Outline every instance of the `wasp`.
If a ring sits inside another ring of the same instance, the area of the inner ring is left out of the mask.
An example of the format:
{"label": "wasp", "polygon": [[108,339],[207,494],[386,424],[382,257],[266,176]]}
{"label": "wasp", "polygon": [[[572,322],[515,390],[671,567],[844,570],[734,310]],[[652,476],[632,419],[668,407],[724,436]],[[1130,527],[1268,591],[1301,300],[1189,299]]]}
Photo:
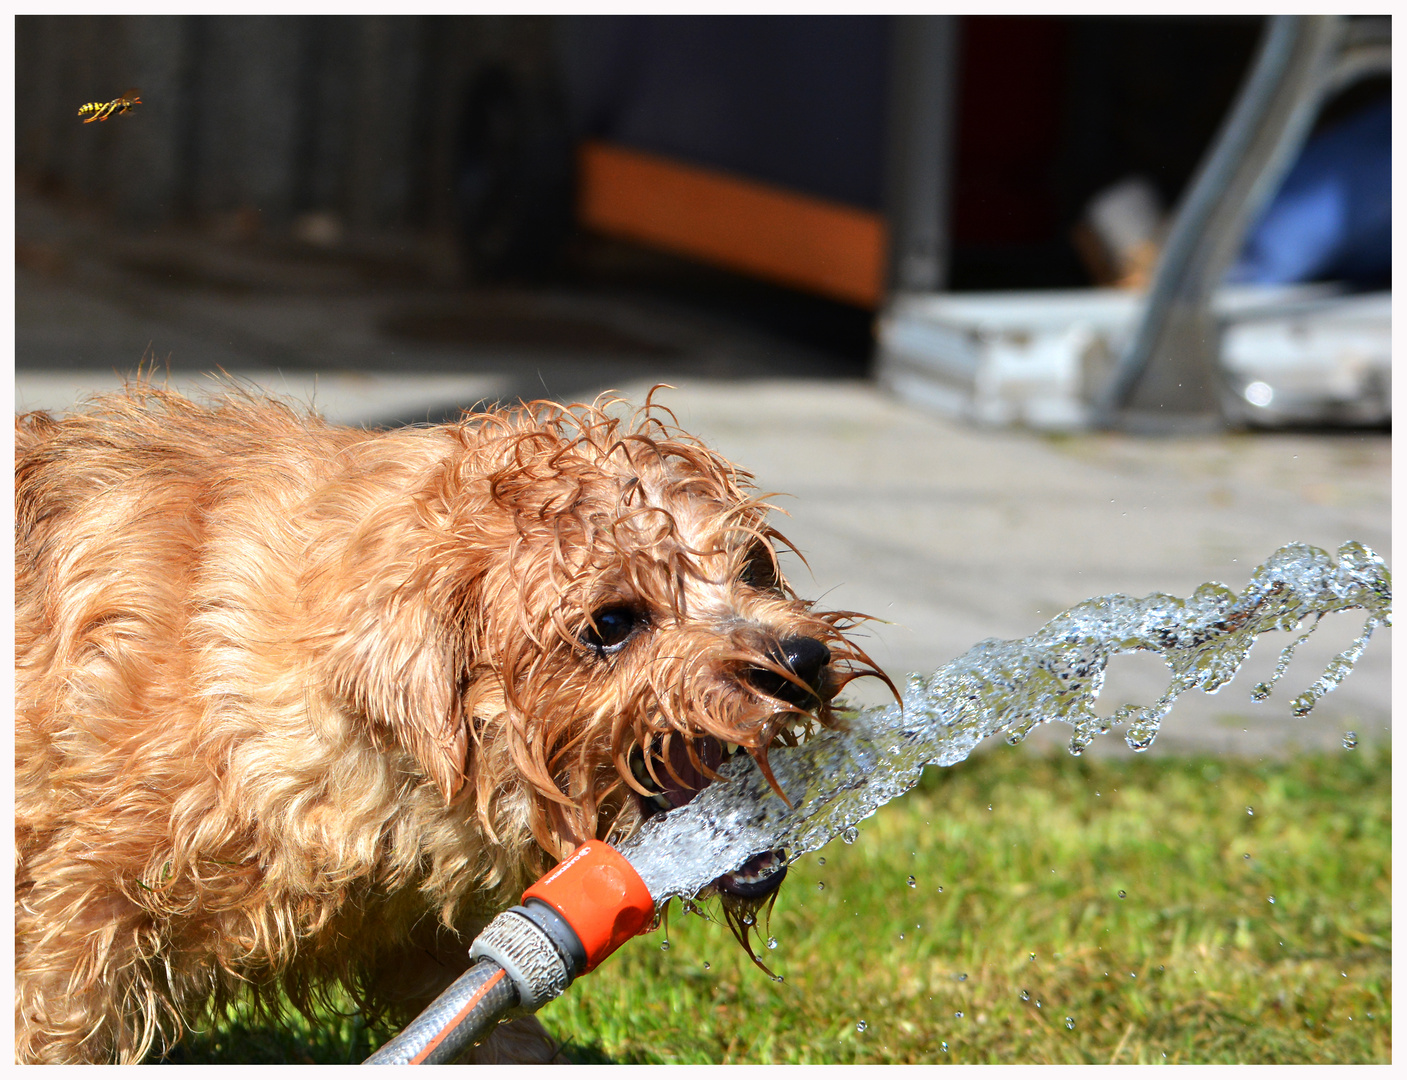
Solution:
{"label": "wasp", "polygon": [[82,105],[76,114],[81,117],[91,113],[83,122],[105,121],[110,116],[125,113],[134,106],[142,103],[137,88],[131,88],[113,100],[106,102],[92,102]]}

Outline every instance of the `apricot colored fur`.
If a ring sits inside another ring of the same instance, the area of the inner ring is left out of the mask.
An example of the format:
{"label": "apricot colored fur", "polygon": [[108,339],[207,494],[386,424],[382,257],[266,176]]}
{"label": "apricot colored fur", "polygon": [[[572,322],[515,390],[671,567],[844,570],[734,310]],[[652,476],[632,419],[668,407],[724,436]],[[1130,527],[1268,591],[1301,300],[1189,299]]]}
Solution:
{"label": "apricot colored fur", "polygon": [[[811,611],[775,573],[776,542],[747,474],[646,409],[622,417],[619,403],[563,408],[544,403],[465,417],[463,423],[380,432],[336,428],[270,399],[235,391],[206,405],[139,383],[60,420],[38,412],[16,420],[16,1030],[19,1061],[137,1061],[237,994],[277,1011],[280,989],[301,1009],[338,981],[366,1004],[408,1019],[466,966],[467,945],[492,915],[583,839],[629,835],[644,813],[625,757],[647,747],[652,774],[669,771],[669,743],[709,735],[745,745],[759,760],[797,710],[750,688],[739,671],[778,666],[765,654],[780,633],[822,639],[833,652],[824,698],[872,665],[843,635],[851,616]],[[615,603],[645,613],[641,629],[613,654],[582,645],[593,614]],[[553,1045],[532,1021],[509,1026],[477,1052],[481,1060],[550,1058]],[[808,719],[830,723],[825,704]]]}

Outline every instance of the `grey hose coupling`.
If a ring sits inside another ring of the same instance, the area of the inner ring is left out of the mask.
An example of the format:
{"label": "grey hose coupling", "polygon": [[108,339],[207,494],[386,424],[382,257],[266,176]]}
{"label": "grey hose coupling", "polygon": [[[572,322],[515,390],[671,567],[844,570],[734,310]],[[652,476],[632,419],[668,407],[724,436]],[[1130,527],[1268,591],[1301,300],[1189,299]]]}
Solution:
{"label": "grey hose coupling", "polygon": [[585,952],[571,928],[552,909],[538,901],[529,900],[527,905],[515,907],[501,913],[478,936],[469,949],[472,960],[487,957],[503,968],[518,990],[520,1011],[533,1012],[565,991],[585,962]]}

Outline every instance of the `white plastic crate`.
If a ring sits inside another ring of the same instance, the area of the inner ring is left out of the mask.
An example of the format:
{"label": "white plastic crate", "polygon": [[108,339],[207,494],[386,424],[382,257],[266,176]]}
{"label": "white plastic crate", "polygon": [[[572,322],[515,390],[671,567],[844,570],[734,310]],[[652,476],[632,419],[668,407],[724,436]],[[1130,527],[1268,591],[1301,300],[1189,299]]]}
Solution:
{"label": "white plastic crate", "polygon": [[1335,423],[1380,424],[1391,418],[1391,293],[1376,293],[1247,312],[1228,322],[1222,334],[1221,357],[1228,387],[1222,408],[1231,419],[1256,425]]}
{"label": "white plastic crate", "polygon": [[[1135,330],[1144,305],[1143,295],[1112,289],[1061,291],[902,295],[893,299],[878,320],[877,375],[882,386],[918,405],[985,424],[1021,424],[1045,430],[1075,430],[1091,423],[1093,402]],[[1321,286],[1273,288],[1243,286],[1221,290],[1213,306],[1222,322],[1229,419],[1268,424],[1315,420],[1373,422],[1386,418],[1390,335],[1390,294],[1344,298]],[[1263,396],[1268,386],[1273,407],[1253,404],[1244,391],[1257,381],[1251,397]]]}

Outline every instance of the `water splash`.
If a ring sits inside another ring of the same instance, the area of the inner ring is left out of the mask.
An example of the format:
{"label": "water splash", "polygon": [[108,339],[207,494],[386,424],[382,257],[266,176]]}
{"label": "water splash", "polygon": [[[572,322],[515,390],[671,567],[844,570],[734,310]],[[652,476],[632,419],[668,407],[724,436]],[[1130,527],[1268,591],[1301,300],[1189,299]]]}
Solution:
{"label": "water splash", "polygon": [[[1147,750],[1178,697],[1192,688],[1214,693],[1236,674],[1260,633],[1297,630],[1306,619],[1355,608],[1368,612],[1362,633],[1291,706],[1296,715],[1305,715],[1351,671],[1376,627],[1390,624],[1391,576],[1379,556],[1359,543],[1347,543],[1333,556],[1302,543],[1284,546],[1258,567],[1240,596],[1222,584],[1204,584],[1187,600],[1159,593],[1140,599],[1118,594],[1091,599],[1059,615],[1030,637],[1009,641],[988,639],[926,678],[911,676],[902,704],[848,713],[846,731],[824,731],[799,747],[778,747],[768,755],[774,775],[794,806],[786,807],[746,755],[739,755],[721,769],[721,778],[684,806],[652,818],[619,848],[641,875],[658,903],[672,896],[693,896],[708,883],[764,850],[785,849],[793,861],[839,835],[854,838],[856,824],[917,783],[926,765],[953,765],[965,759],[981,741],[1001,732],[1014,745],[1038,725],[1058,720],[1074,727],[1070,753],[1081,754],[1099,734],[1126,725],[1126,741],[1134,750]],[[1152,706],[1123,705],[1107,718],[1093,712],[1108,661],[1113,655],[1144,650],[1162,655],[1173,676],[1166,692]],[[1307,633],[1286,648],[1269,683],[1258,684],[1252,696],[1263,699],[1288,666],[1289,656]]]}

